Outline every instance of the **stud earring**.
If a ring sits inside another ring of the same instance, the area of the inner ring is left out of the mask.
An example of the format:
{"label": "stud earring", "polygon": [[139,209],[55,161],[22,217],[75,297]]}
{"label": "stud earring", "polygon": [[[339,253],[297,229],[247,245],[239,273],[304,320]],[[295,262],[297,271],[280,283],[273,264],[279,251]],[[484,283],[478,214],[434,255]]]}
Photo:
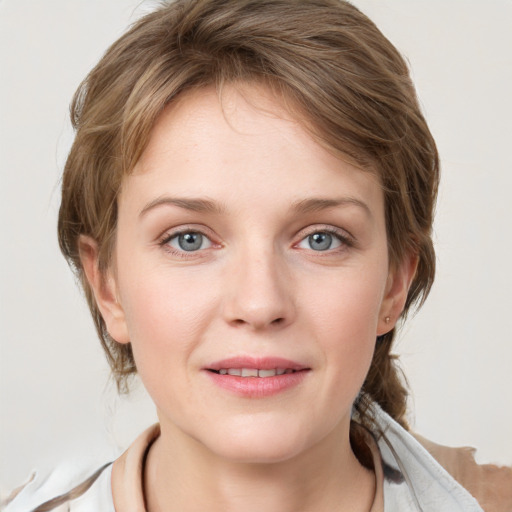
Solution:
{"label": "stud earring", "polygon": [[385,318],[385,323],[388,324],[389,324],[390,320],[390,317],[388,316],[386,317]]}

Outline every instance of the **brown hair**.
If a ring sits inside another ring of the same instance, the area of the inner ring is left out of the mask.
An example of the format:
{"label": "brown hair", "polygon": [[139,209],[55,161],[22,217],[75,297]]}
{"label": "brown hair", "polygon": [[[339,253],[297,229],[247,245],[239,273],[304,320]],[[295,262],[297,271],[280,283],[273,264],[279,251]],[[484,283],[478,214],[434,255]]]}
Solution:
{"label": "brown hair", "polygon": [[[433,213],[439,178],[439,162],[435,143],[420,110],[406,64],[398,52],[369,19],[348,2],[341,0],[177,0],[142,18],[112,46],[79,87],[70,108],[76,137],[65,166],[58,229],[61,250],[81,281],[103,346],[120,390],[126,390],[126,377],[136,371],[130,345],[120,345],[109,336],[82,268],[78,248],[79,235],[88,235],[98,242],[100,270],[108,268],[115,238],[117,214],[116,201],[123,177],[131,171],[145,148],[155,121],[165,106],[189,89],[235,82],[262,82],[280,94],[317,139],[333,152],[347,156],[361,168],[377,174],[383,186],[389,251],[391,265],[399,263],[408,254],[418,255],[418,268],[409,292],[404,313],[427,297],[434,277],[435,259],[431,236]],[[363,395],[374,400],[404,426],[407,394],[391,352],[394,329],[377,340],[375,354],[363,388]]]}

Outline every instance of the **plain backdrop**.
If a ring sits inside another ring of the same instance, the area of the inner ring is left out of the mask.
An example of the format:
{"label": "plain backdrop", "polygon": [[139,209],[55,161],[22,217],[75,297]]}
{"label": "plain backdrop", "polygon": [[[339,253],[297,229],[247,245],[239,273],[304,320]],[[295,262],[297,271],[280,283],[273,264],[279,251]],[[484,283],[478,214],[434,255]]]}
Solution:
{"label": "plain backdrop", "polygon": [[[22,482],[34,467],[45,470],[66,459],[84,456],[104,461],[118,455],[142,429],[156,420],[153,408],[139,384],[128,398],[117,398],[84,301],[57,247],[56,232],[60,174],[72,136],[68,119],[68,104],[77,85],[110,44],[148,7],[136,0],[0,0],[0,401],[0,488],[5,490]],[[369,15],[410,61],[420,100],[440,149],[443,173],[435,230],[438,264],[437,280],[427,304],[405,327],[396,347],[412,388],[410,418],[414,429],[439,443],[478,446],[478,460],[512,464],[512,298],[512,200],[512,0],[358,0],[353,2]]]}

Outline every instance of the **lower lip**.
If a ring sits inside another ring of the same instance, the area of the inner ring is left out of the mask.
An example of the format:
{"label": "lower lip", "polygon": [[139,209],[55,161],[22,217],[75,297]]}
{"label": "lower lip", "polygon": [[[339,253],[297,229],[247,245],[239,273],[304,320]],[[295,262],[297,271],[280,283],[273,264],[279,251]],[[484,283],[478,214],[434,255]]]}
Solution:
{"label": "lower lip", "polygon": [[292,373],[263,378],[257,377],[243,377],[228,375],[223,375],[209,371],[206,372],[216,385],[237,395],[250,398],[263,398],[278,394],[299,385],[304,379],[310,370],[302,370]]}

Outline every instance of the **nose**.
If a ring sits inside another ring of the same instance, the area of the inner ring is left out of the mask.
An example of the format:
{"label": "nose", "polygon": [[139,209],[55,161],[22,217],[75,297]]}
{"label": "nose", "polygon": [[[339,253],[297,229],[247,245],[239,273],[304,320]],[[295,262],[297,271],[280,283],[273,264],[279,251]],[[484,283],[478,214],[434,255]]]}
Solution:
{"label": "nose", "polygon": [[294,301],[293,281],[284,261],[276,255],[272,248],[265,251],[255,251],[242,253],[232,264],[227,281],[224,309],[225,320],[230,324],[236,326],[244,326],[254,331],[283,328],[293,322],[296,309]]}

